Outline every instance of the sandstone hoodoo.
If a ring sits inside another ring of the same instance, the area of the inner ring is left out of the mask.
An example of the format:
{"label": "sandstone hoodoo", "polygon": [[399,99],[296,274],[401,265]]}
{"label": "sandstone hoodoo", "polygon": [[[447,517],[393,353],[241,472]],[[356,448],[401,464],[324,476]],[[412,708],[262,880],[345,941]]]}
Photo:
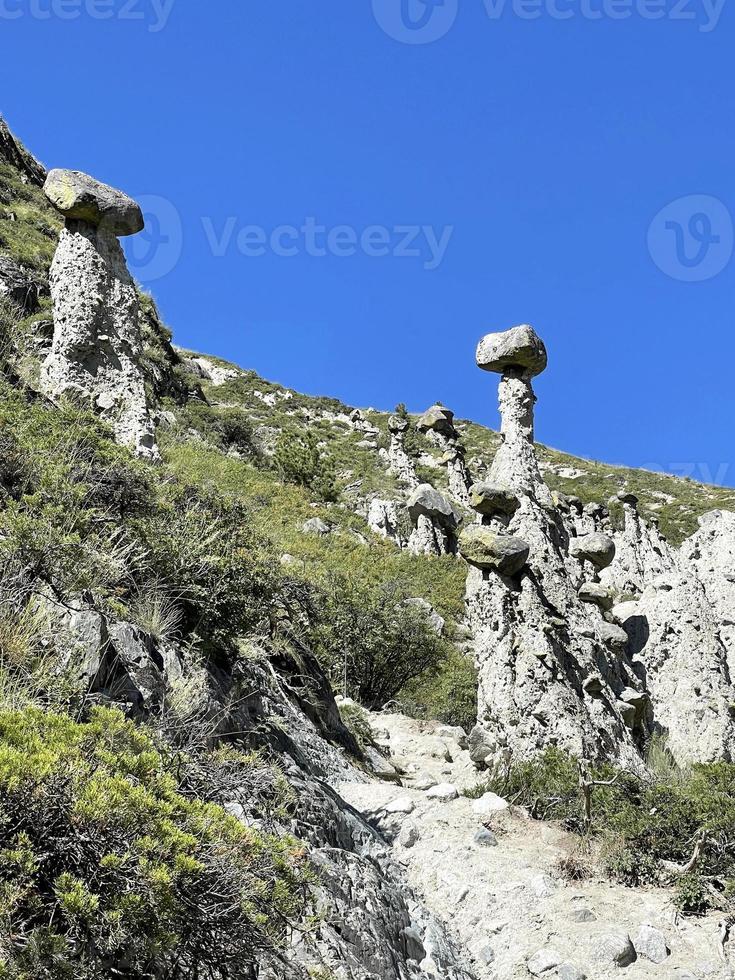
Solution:
{"label": "sandstone hoodoo", "polygon": [[126,195],[77,171],[54,170],[49,174],[44,189],[49,200],[66,217],[49,275],[54,312],[53,346],[42,368],[42,385],[51,399],[67,398],[100,414],[114,429],[117,440],[145,459],[157,460],[159,456],[140,363],[142,352],[138,295],[117,236],[134,234],[144,228],[140,207]]}
{"label": "sandstone hoodoo", "polygon": [[409,549],[417,554],[441,554],[454,553],[456,546],[456,531],[460,521],[460,516],[445,496],[429,484],[421,484],[413,491],[407,502],[407,508],[415,529],[409,542]]}
{"label": "sandstone hoodoo", "polygon": [[409,488],[414,488],[418,486],[419,482],[416,472],[414,462],[408,454],[405,444],[405,437],[410,427],[410,422],[407,417],[400,415],[394,415],[389,418],[388,426],[390,441],[388,452],[389,471],[402,483]]}

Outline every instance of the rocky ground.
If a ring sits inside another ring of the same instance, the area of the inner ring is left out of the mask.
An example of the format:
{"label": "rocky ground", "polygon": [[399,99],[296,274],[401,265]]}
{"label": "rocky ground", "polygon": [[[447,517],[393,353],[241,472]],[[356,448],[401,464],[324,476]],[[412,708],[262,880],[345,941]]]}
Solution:
{"label": "rocky ground", "polygon": [[[665,889],[633,889],[613,884],[600,877],[568,883],[559,873],[559,860],[575,852],[578,839],[555,825],[530,820],[525,812],[491,796],[472,800],[461,793],[477,785],[478,776],[466,750],[462,731],[430,722],[420,722],[395,714],[374,714],[369,717],[381,744],[390,750],[392,760],[403,773],[402,785],[378,781],[338,785],[340,794],[383,832],[409,881],[430,912],[454,933],[460,946],[470,951],[477,978],[504,980],[534,976],[571,980],[607,978],[623,972],[632,978],[670,978],[680,980],[733,977],[719,938],[718,915],[699,918],[678,918]],[[421,965],[431,975],[430,958]]]}

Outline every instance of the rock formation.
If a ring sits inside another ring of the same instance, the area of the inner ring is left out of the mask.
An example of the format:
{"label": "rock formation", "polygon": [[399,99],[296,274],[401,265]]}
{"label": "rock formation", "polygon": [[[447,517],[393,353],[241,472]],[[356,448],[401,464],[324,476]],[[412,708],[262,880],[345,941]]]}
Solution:
{"label": "rock formation", "polygon": [[471,489],[471,501],[483,524],[466,530],[460,538],[460,550],[469,563],[467,601],[479,670],[479,718],[470,740],[474,761],[492,766],[529,756],[553,744],[581,756],[616,759],[637,766],[636,735],[626,723],[631,714],[619,697],[628,688],[637,690],[640,684],[620,647],[620,633],[610,643],[609,625],[600,606],[582,602],[567,568],[570,532],[541,477],[534,447],[534,394],[531,379],[546,368],[547,356],[543,343],[528,325],[483,338],[476,357],[479,367],[502,374],[499,392],[503,437],[486,482]]}
{"label": "rock formation", "polygon": [[417,423],[418,430],[426,434],[443,452],[441,464],[447,467],[448,474],[449,492],[457,500],[467,506],[469,502],[469,489],[471,481],[465,462],[465,453],[454,425],[454,413],[440,405],[434,405],[422,415]]}
{"label": "rock formation", "polygon": [[138,295],[117,236],[133,234],[143,229],[143,216],[137,204],[124,194],[78,172],[51,170],[44,186],[47,198],[66,217],[50,273],[50,285],[54,306],[54,334],[52,348],[42,368],[42,385],[52,399],[68,398],[95,411],[113,426],[117,441],[132,448],[141,457],[155,461],[158,457],[153,424],[149,413],[140,361],[142,352]]}
{"label": "rock formation", "polygon": [[456,533],[460,520],[460,516],[448,500],[442,494],[429,484],[422,484],[416,488],[409,498],[407,505],[410,517],[415,529],[409,539],[408,548],[415,554],[441,555],[454,553],[456,549]]}
{"label": "rock formation", "polygon": [[419,481],[413,461],[408,454],[405,447],[405,435],[410,425],[408,418],[400,415],[395,415],[390,417],[388,425],[390,437],[390,444],[388,452],[389,470],[397,479],[409,489],[413,489],[419,485]]}

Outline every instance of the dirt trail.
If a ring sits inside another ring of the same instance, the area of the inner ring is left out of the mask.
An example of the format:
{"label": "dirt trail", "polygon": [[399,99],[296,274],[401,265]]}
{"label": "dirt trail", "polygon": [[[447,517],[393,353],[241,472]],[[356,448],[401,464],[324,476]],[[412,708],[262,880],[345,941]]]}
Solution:
{"label": "dirt trail", "polygon": [[[515,809],[478,814],[476,801],[462,796],[446,801],[432,797],[431,784],[453,784],[460,792],[478,783],[478,775],[464,748],[460,731],[395,715],[372,714],[370,721],[404,774],[403,787],[379,781],[346,784],[336,788],[348,802],[377,821],[412,884],[431,912],[447,923],[473,956],[478,977],[505,980],[535,976],[573,980],[626,976],[634,980],[657,977],[675,980],[723,980],[734,975],[722,959],[717,915],[676,921],[668,890],[659,889],[630,889],[599,879],[568,883],[559,876],[558,862],[575,850],[576,838],[553,825],[532,821]],[[621,968],[612,961],[616,952],[623,962],[633,950],[625,944],[628,937],[641,947],[637,938],[643,926],[654,927],[647,934],[647,949],[663,962],[656,963],[640,953],[632,964]],[[430,958],[423,966],[431,974]]]}

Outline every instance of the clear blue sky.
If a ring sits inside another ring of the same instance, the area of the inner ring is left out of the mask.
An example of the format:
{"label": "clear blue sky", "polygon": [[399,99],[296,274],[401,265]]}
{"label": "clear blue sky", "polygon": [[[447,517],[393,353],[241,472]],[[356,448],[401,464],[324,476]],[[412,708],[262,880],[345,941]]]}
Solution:
{"label": "clear blue sky", "polygon": [[[547,341],[551,367],[538,382],[538,438],[553,446],[606,461],[663,467],[735,485],[732,217],[735,213],[734,3],[718,10],[711,0],[514,0],[447,0],[435,10],[420,0],[173,0],[100,0],[0,0],[0,107],[17,133],[47,165],[80,168],[147,200],[160,226],[158,248],[131,257],[181,344],[221,355],[302,391],[335,395],[352,404],[391,408],[400,400],[419,411],[438,398],[462,416],[496,425],[496,380],[474,368],[474,345],[482,333],[530,321]],[[332,233],[285,231],[275,255],[270,235],[281,225],[300,229],[311,219]],[[416,226],[413,255],[401,255],[402,226]]]}

